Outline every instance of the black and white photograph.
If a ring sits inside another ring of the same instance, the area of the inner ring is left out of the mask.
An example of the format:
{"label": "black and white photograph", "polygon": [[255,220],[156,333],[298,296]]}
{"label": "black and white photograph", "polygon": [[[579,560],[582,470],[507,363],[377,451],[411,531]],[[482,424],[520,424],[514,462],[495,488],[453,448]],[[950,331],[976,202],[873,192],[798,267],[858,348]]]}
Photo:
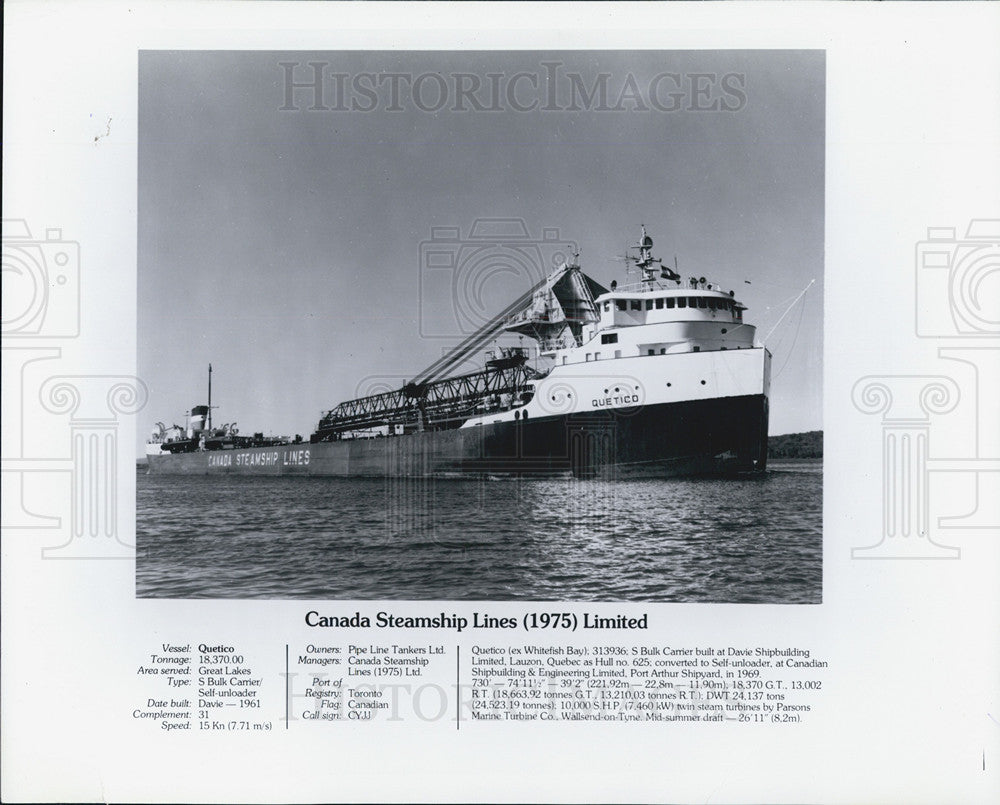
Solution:
{"label": "black and white photograph", "polygon": [[142,50],[138,57],[138,370],[150,393],[137,443],[136,595],[151,598],[617,601],[814,604],[822,601],[825,54],[821,51],[388,51],[312,52]]}
{"label": "black and white photograph", "polygon": [[995,803],[1000,801],[1000,422],[994,413],[1000,394],[1000,5],[995,3],[217,2],[10,0],[4,5],[2,480],[0,551],[0,799],[4,802],[426,802]]}

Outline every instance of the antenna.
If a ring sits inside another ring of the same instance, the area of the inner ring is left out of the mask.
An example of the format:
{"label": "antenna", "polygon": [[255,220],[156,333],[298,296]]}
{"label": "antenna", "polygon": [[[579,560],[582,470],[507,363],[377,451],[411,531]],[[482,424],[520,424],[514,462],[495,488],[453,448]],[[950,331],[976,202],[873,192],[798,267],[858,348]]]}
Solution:
{"label": "antenna", "polygon": [[784,318],[790,312],[816,281],[814,277],[807,285],[795,298],[788,307],[781,315],[778,320],[765,337],[764,341],[767,341]]}

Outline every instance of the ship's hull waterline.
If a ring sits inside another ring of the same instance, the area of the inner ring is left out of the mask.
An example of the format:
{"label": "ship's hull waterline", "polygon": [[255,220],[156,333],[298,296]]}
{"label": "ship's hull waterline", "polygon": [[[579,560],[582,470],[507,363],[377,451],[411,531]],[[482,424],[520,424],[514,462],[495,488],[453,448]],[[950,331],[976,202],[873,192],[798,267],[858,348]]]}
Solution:
{"label": "ship's hull waterline", "polygon": [[768,397],[759,394],[650,405],[606,411],[485,424],[481,426],[384,437],[148,456],[148,472],[158,474],[209,474],[371,477],[566,476],[613,479],[744,473],[764,470],[767,462]]}

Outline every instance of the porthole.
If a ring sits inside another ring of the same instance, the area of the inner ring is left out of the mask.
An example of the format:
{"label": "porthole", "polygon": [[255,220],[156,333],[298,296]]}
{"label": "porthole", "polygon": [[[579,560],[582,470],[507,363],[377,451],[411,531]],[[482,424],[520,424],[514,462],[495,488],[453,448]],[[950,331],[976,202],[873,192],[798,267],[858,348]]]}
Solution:
{"label": "porthole", "polygon": [[706,385],[706,381],[705,380],[701,380],[701,385]]}
{"label": "porthole", "polygon": [[667,387],[671,387],[672,385],[672,383],[671,382],[667,382]]}
{"label": "porthole", "polygon": [[727,328],[722,328],[721,331],[722,334],[726,334],[727,332]]}

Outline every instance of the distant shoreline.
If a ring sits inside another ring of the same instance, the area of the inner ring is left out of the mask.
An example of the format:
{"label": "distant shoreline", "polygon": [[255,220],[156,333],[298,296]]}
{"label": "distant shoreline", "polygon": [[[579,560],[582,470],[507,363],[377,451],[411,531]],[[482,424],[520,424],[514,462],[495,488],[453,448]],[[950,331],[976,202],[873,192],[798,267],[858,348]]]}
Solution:
{"label": "distant shoreline", "polygon": [[768,459],[821,459],[823,455],[823,431],[810,431],[808,432],[769,436],[768,441]]}

